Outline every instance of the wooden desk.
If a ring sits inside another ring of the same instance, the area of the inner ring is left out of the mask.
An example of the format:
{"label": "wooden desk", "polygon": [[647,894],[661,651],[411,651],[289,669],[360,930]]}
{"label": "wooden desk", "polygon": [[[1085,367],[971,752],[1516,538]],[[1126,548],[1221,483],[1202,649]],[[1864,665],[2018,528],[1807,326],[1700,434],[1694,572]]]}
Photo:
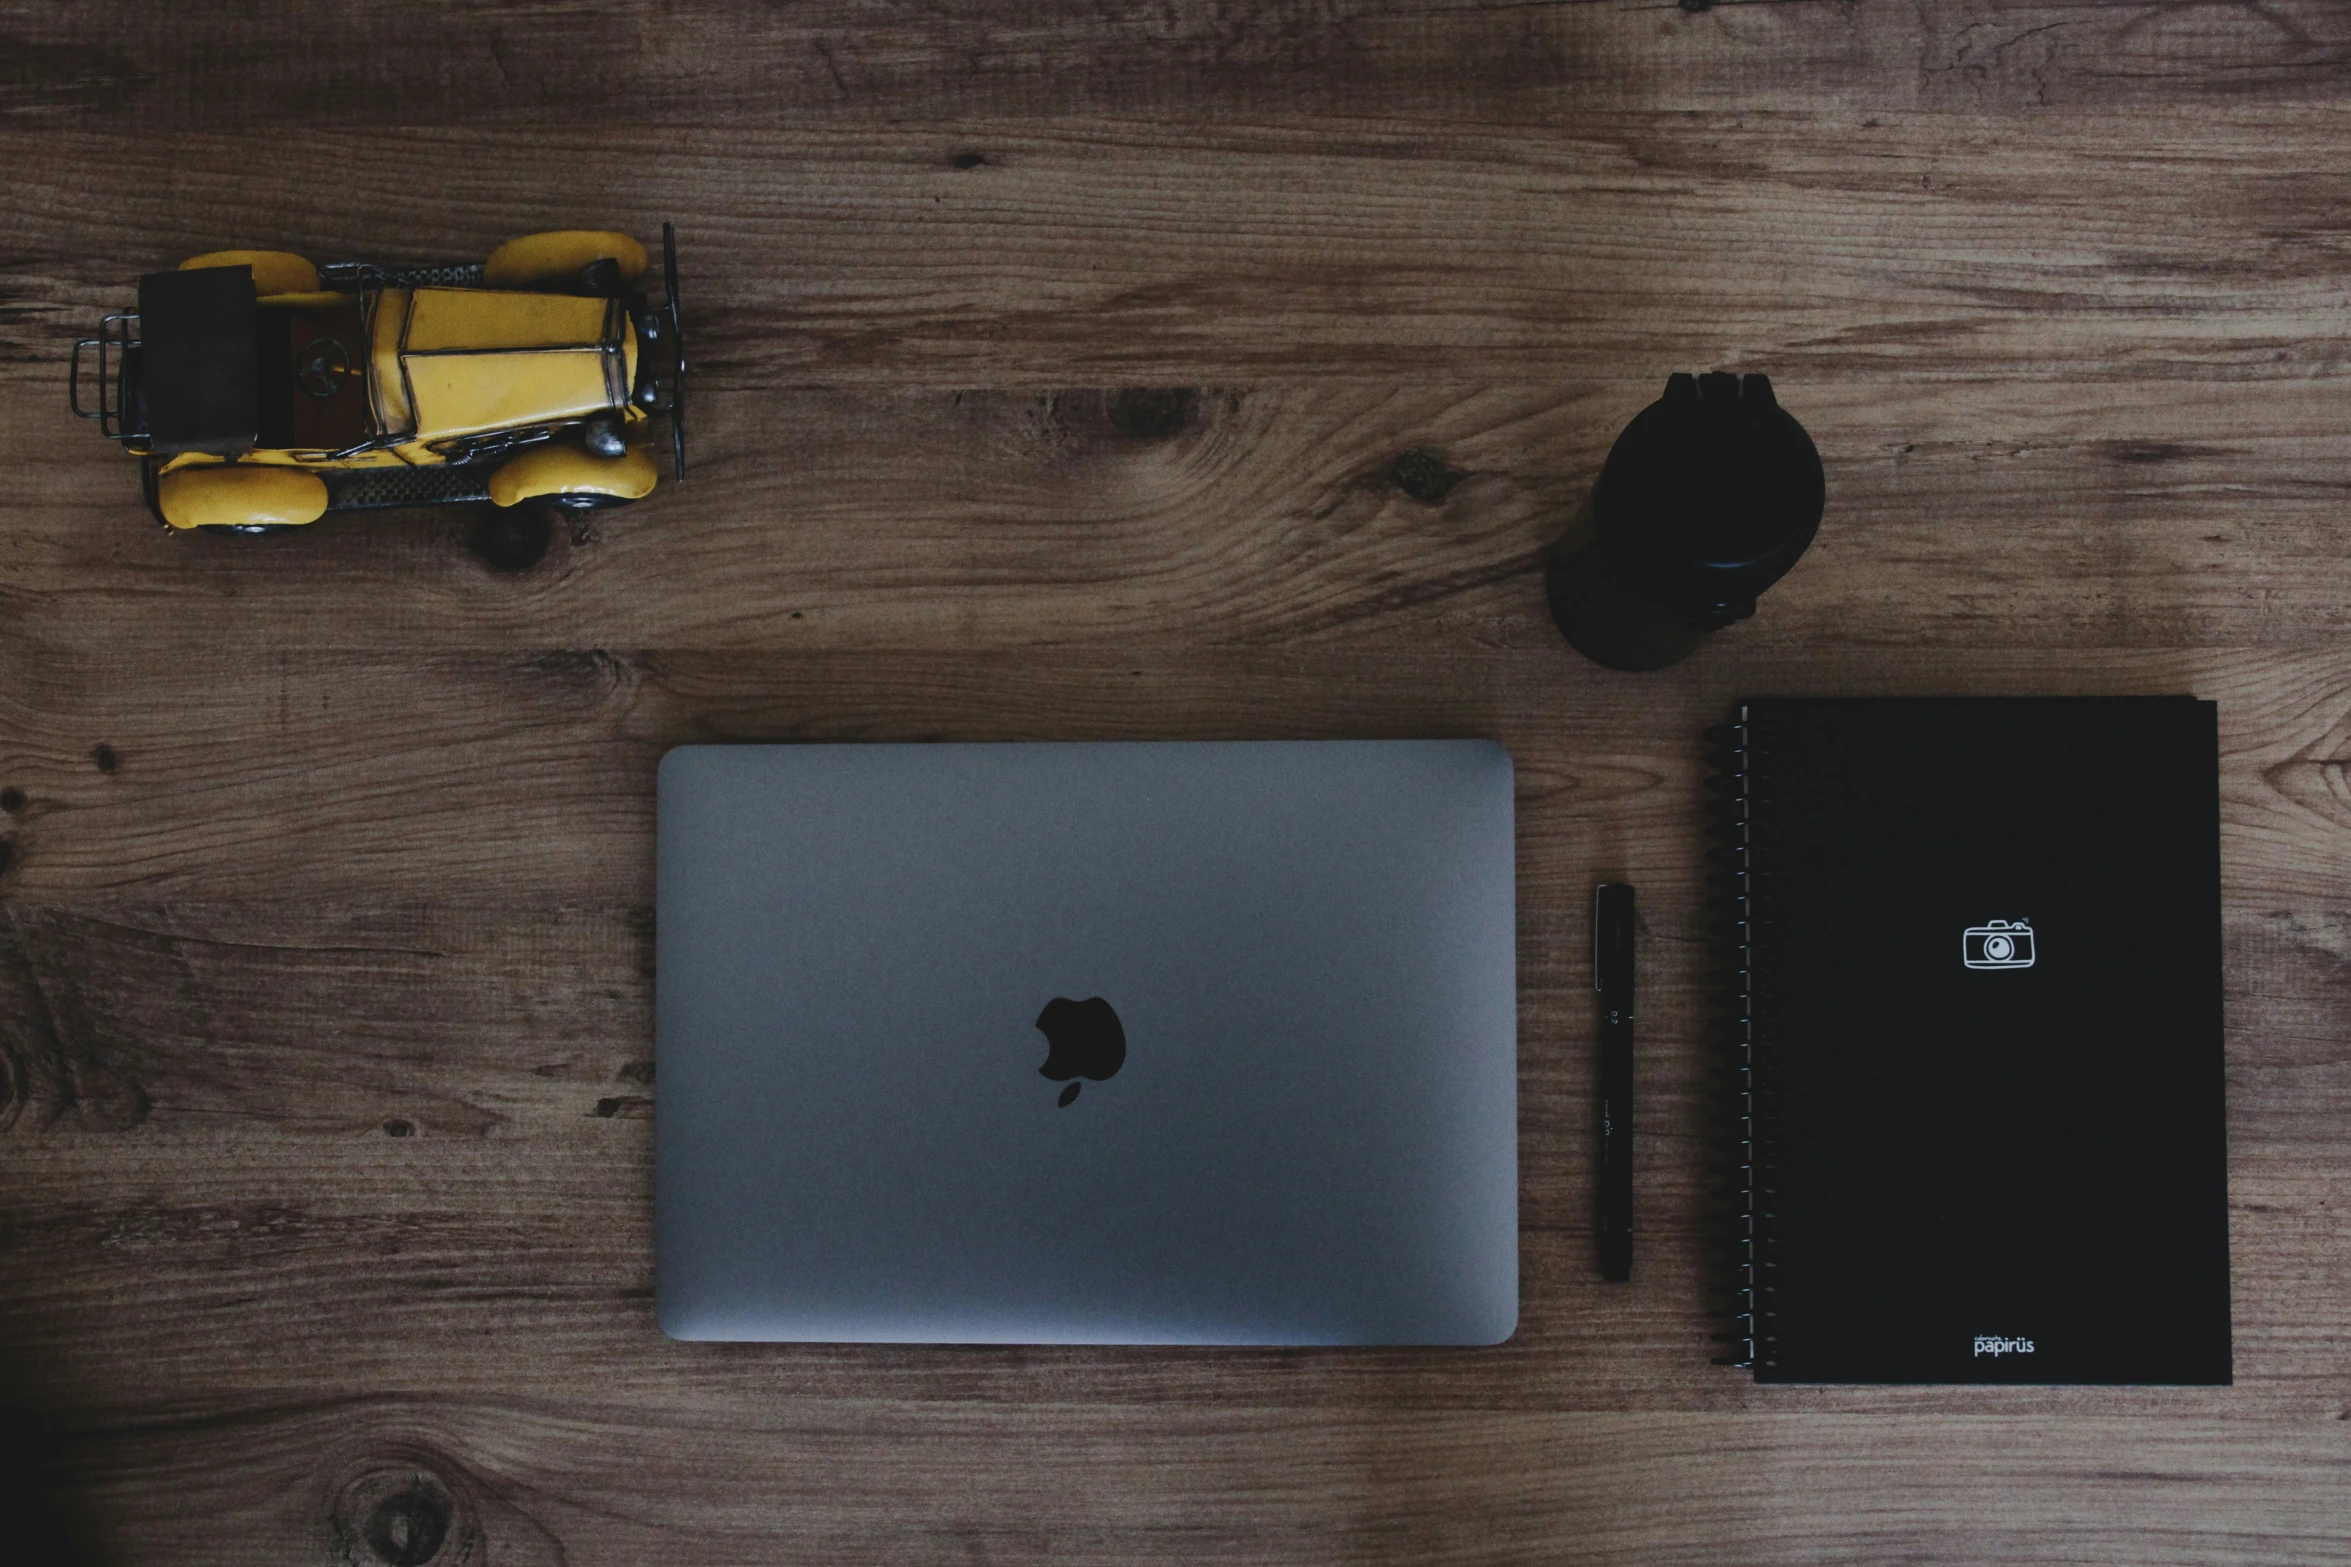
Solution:
{"label": "wooden desk", "polygon": [[[1652,1562],[2351,1562],[2351,348],[2345,343],[2351,22],[2335,4],[2057,4],[2031,0],[1432,8],[1266,3],[546,6],[288,3],[218,15],[115,4],[11,11],[0,27],[0,806],[0,1390],[17,1505],[0,1555],[67,1539],[81,1563],[1401,1560]],[[1478,1354],[684,1347],[651,1317],[651,785],[661,749],[686,739],[1496,735],[1520,763],[1524,1321],[1510,1345]],[[1702,1090],[1698,728],[1756,692],[2197,692],[2221,704],[2237,1385],[2229,1390],[1766,1390],[1711,1365],[1695,1245]],[[651,232],[678,220],[700,393],[695,472],[647,505],[541,535],[446,514],[368,515],[277,541],[165,537],[139,513],[132,465],[63,411],[65,346],[148,270],[226,244],[338,257],[475,257],[511,233],[590,222]],[[1611,676],[1569,653],[1543,616],[1539,569],[1619,427],[1681,369],[1766,370],[1825,452],[1832,506],[1818,545],[1760,614],[1669,674]],[[1637,880],[1647,916],[1638,1282],[1604,1288],[1592,1264],[1587,894],[1601,875]]]}

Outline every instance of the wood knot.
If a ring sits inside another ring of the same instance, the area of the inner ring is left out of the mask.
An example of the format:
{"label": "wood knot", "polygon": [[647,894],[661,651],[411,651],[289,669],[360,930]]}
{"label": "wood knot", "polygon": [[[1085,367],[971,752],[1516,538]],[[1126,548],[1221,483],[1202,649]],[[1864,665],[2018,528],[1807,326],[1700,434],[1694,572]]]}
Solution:
{"label": "wood knot", "polygon": [[332,1524],[342,1561],[349,1567],[427,1567],[470,1560],[479,1554],[483,1541],[471,1508],[461,1503],[448,1484],[421,1464],[393,1461],[373,1465],[343,1485],[333,1504]]}
{"label": "wood knot", "polygon": [[508,508],[486,507],[479,510],[468,528],[464,546],[491,571],[507,575],[521,574],[539,563],[550,547],[553,533],[552,518],[544,506],[520,505]]}
{"label": "wood knot", "polygon": [[964,151],[953,156],[949,161],[955,169],[966,171],[987,165],[988,161],[985,155],[977,151]]}
{"label": "wood knot", "polygon": [[379,1560],[393,1567],[424,1567],[438,1555],[449,1534],[450,1514],[447,1498],[422,1488],[409,1488],[382,1499],[364,1525],[363,1539]]}
{"label": "wood knot", "polygon": [[392,1118],[383,1122],[381,1129],[388,1136],[395,1138],[406,1138],[414,1135],[415,1128],[412,1122],[402,1118]]}
{"label": "wood knot", "polygon": [[0,812],[13,815],[22,811],[28,801],[23,789],[12,786],[0,789]]}
{"label": "wood knot", "polygon": [[601,694],[628,689],[636,683],[638,670],[628,657],[599,647],[551,649],[522,658],[518,667],[529,674],[575,683],[581,687]]}
{"label": "wood knot", "polygon": [[1113,430],[1136,440],[1156,441],[1171,438],[1195,423],[1199,415],[1200,393],[1195,387],[1127,388],[1116,391],[1109,400],[1106,416]]}
{"label": "wood knot", "polygon": [[1467,476],[1465,471],[1448,465],[1435,454],[1419,449],[1411,449],[1400,454],[1391,466],[1388,476],[1391,483],[1408,498],[1423,505],[1434,506],[1442,503]]}
{"label": "wood knot", "polygon": [[103,774],[113,774],[119,770],[122,761],[118,752],[110,743],[101,742],[94,747],[91,754],[94,765]]}

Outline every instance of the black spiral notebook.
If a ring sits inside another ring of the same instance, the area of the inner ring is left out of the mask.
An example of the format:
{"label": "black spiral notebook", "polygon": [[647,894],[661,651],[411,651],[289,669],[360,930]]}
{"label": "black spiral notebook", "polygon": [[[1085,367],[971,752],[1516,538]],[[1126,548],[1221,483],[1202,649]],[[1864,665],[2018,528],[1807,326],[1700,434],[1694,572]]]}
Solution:
{"label": "black spiral notebook", "polygon": [[2211,1384],[2231,1381],[2215,707],[2181,699],[1748,700],[1715,742],[1719,882],[1733,977],[1727,1017],[1734,1361],[1765,1382]]}

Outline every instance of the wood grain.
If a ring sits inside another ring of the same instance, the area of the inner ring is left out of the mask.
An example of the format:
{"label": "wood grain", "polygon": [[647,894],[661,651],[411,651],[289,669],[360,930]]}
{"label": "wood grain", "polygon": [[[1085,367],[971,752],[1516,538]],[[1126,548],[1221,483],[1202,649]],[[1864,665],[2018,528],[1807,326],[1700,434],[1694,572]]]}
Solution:
{"label": "wood grain", "polygon": [[2324,0],[2178,4],[2152,0],[1945,0],[1941,3],[1577,0],[1541,5],[1391,6],[1351,0],[965,1],[911,7],[859,0],[761,8],[698,0],[548,7],[523,0],[371,0],[328,8],[287,0],[242,6],[239,26],[190,13],[127,25],[105,7],[56,8],[15,0],[0,12],[11,65],[0,77],[0,114],[52,124],[112,121],[148,133],[219,127],[578,123],[618,115],[637,125],[903,122],[991,114],[1137,113],[1197,122],[1281,110],[1462,124],[1610,108],[1715,109],[1727,93],[1748,106],[2003,108],[2326,100],[2351,77],[2351,22]]}
{"label": "wood grain", "polygon": [[[526,574],[503,573],[468,544],[470,519],[429,514],[341,515],[311,535],[268,541],[173,537],[141,523],[133,472],[27,396],[33,499],[0,542],[0,599],[26,636],[67,657],[21,679],[65,680],[90,659],[224,655],[298,662],[315,648],[543,651],[1032,647],[1086,641],[1486,650],[1500,645],[1553,655],[1562,679],[1582,682],[1542,609],[1543,555],[1573,523],[1616,431],[1663,387],[1650,379],[1589,385],[1285,382],[1224,389],[714,393],[688,483],[640,508],[557,533]],[[2342,508],[2351,496],[2351,378],[2161,398],[2110,388],[1981,386],[1855,375],[1783,382],[1783,396],[1825,450],[1836,524],[1731,646],[1797,649],[1829,640],[1915,646],[2284,646],[2351,627],[2351,561],[2341,547]],[[1398,482],[1408,455],[1437,463],[1443,493]]]}
{"label": "wood grain", "polygon": [[[1347,4],[252,4],[221,13],[0,5],[0,426],[11,433],[0,511],[0,1558],[38,1563],[1032,1561],[2351,1563],[2351,415],[2343,97],[2351,37],[2340,6],[1951,0],[1413,7]],[[651,1323],[652,768],[680,740],[1461,735],[1499,737],[1519,764],[1523,1327],[1505,1347],[1448,1354],[673,1345]],[[1707,1085],[1699,728],[1760,692],[2195,692],[2219,702],[2236,1387],[2225,1389],[1763,1389],[1712,1365],[1702,1251]],[[170,539],[140,516],[130,465],[62,414],[64,345],[147,270],[226,243],[280,244],[321,257],[473,257],[519,230],[679,220],[701,397],[690,481],[579,527],[461,513],[346,516],[285,540]],[[1569,653],[1543,615],[1543,554],[1576,520],[1613,435],[1676,368],[1766,370],[1823,449],[1832,507],[1819,543],[1757,616],[1659,676],[1610,676]],[[1638,882],[1646,921],[1637,1282],[1603,1287],[1592,1261],[1587,890],[1603,876]]]}
{"label": "wood grain", "polygon": [[[1421,1415],[1368,1405],[1304,1415],[1233,1405],[1057,1413],[1045,1424],[989,1399],[876,1408],[818,1400],[766,1401],[707,1418],[583,1405],[432,1403],[388,1398],[111,1433],[95,1446],[109,1473],[97,1535],[108,1547],[183,1527],[173,1496],[225,1535],[285,1541],[289,1556],[333,1560],[337,1532],[356,1535],[366,1500],[406,1485],[444,1506],[452,1545],[470,1532],[526,1563],[630,1561],[677,1554],[710,1561],[895,1557],[1060,1562],[1138,1555],[1175,1560],[1359,1557],[1444,1562],[1686,1560],[1730,1548],[1757,1562],[1793,1563],[1945,1559],[2007,1563],[2081,1559],[2083,1543],[2121,1532],[2160,1542],[2166,1563],[2328,1559],[2339,1520],[2341,1431],[2253,1434],[2218,1455],[2170,1422],[2091,1418],[2067,1424],[1999,1417],[1598,1415],[1569,1426],[1539,1416]],[[616,1507],[596,1466],[578,1461],[586,1438],[620,1451],[664,1454],[661,1484]],[[1814,1506],[1821,1483],[1907,1502],[1858,1532],[1825,1527]],[[1664,1518],[1628,1519],[1623,1498],[1657,1489],[1679,1500]]]}
{"label": "wood grain", "polygon": [[[603,126],[258,129],[193,129],[163,137],[0,119],[0,152],[15,172],[0,201],[16,258],[0,278],[12,319],[82,333],[101,309],[122,309],[135,275],[236,238],[324,258],[478,257],[515,232],[592,221],[648,231],[679,218],[697,365],[715,385],[764,392],[793,386],[1200,386],[1350,372],[1395,381],[1620,378],[1651,364],[1727,362],[1785,377],[1888,370],[1929,378],[2292,380],[2341,371],[2340,276],[2351,216],[2320,111],[2264,103],[2237,113],[2122,110],[2025,116],[1850,110],[1832,103],[1792,109],[1588,112],[1533,126],[1434,126],[1381,117],[1323,122],[1292,114],[1171,122],[1100,116],[861,127],[727,124],[662,131],[621,185]],[[19,336],[7,370],[56,396],[54,357]]]}

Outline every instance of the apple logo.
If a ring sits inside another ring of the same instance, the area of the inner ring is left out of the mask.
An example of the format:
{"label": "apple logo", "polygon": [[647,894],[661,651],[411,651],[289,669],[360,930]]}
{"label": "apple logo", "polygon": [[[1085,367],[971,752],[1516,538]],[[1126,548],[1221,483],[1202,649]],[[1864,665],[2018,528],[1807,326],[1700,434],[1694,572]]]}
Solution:
{"label": "apple logo", "polygon": [[1076,1099],[1083,1085],[1076,1078],[1106,1080],[1120,1071],[1127,1053],[1123,1026],[1109,1002],[1098,996],[1078,1002],[1057,996],[1046,1004],[1034,1026],[1047,1037],[1048,1058],[1038,1072],[1052,1081],[1069,1081],[1058,1102],[1064,1108]]}

